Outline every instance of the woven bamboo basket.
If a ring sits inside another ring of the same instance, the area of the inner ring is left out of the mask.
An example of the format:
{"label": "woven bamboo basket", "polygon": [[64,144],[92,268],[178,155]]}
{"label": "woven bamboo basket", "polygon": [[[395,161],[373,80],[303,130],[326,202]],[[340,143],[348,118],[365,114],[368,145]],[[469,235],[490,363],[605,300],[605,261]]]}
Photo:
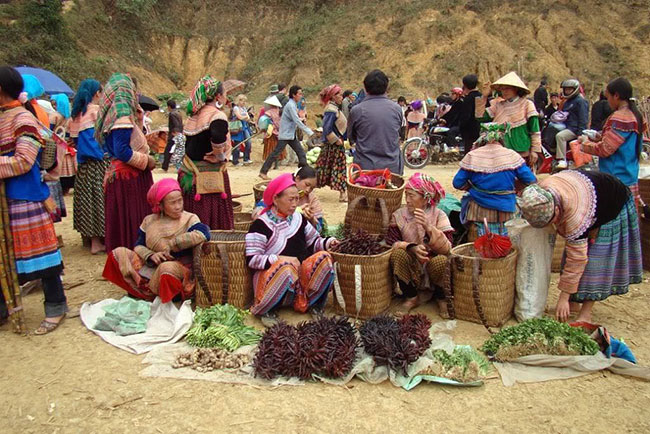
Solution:
{"label": "woven bamboo basket", "polygon": [[650,178],[642,178],[638,180],[639,189],[639,193],[641,197],[646,204],[650,204]]}
{"label": "woven bamboo basket", "polygon": [[234,212],[234,230],[239,231],[248,232],[249,229],[253,221],[251,212]]}
{"label": "woven bamboo basket", "polygon": [[470,223],[468,227],[467,240],[467,242],[474,242],[478,237],[478,229],[476,225],[472,223]]}
{"label": "woven bamboo basket", "polygon": [[263,199],[263,195],[266,187],[269,183],[271,181],[264,181],[254,184],[253,188],[255,203],[256,204]]}
{"label": "woven bamboo basket", "polygon": [[450,258],[451,266],[451,298],[455,315],[459,319],[483,324],[486,328],[493,327],[499,327],[507,321],[512,315],[514,305],[517,252],[514,248],[505,258],[493,259],[480,258],[474,248],[472,243],[466,243],[452,249]]}
{"label": "woven bamboo basket", "polygon": [[240,202],[236,201],[232,201],[233,211],[235,213],[241,212],[243,208],[243,204]]}
{"label": "woven bamboo basket", "polygon": [[386,311],[390,306],[393,289],[393,279],[390,269],[390,259],[391,249],[378,255],[367,256],[351,255],[331,252],[335,269],[334,294],[334,304],[337,311],[357,318],[368,318]]}
{"label": "woven bamboo basket", "polygon": [[[643,266],[644,269],[650,271],[650,216],[643,217],[641,209],[639,221],[640,221],[640,230]],[[650,178],[639,179],[639,192],[642,199],[646,205],[650,205]]]}
{"label": "woven bamboo basket", "polygon": [[566,244],[565,238],[556,233],[556,239],[553,252],[551,267],[551,272],[558,273],[561,271],[561,264]]}
{"label": "woven bamboo basket", "polygon": [[237,231],[211,231],[211,240],[202,244],[194,249],[193,271],[197,281],[196,292],[196,305],[200,307],[208,307],[212,305],[228,303],[239,308],[247,308],[251,303],[253,296],[252,277],[246,263],[245,254],[245,232]]}
{"label": "woven bamboo basket", "polygon": [[361,228],[370,233],[385,235],[387,227],[383,228],[383,214],[380,199],[384,202],[389,217],[397,210],[401,207],[402,200],[405,184],[404,180],[400,175],[391,174],[391,182],[399,188],[393,189],[383,189],[358,186],[347,180],[348,202],[351,205],[357,197],[365,197],[367,200],[367,207],[359,207],[353,211],[351,218],[351,229]]}

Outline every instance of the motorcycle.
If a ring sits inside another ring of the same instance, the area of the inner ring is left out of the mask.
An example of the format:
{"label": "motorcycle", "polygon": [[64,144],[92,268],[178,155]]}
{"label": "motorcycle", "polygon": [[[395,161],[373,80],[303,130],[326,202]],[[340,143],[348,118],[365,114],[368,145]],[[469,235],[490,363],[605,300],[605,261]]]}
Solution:
{"label": "motorcycle", "polygon": [[449,138],[449,127],[439,126],[439,121],[427,118],[424,122],[422,135],[418,137],[413,137],[405,141],[402,147],[402,156],[407,167],[414,169],[419,169],[427,165],[427,163],[445,164],[462,159],[462,154],[461,150],[462,142],[462,138],[458,136]]}

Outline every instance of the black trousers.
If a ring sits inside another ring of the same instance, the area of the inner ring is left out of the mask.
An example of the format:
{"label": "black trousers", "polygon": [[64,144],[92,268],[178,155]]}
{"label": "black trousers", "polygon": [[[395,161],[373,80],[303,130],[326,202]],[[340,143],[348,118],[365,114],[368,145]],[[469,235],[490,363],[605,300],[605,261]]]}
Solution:
{"label": "black trousers", "polygon": [[259,173],[266,175],[274,161],[275,162],[288,144],[296,153],[299,161],[298,166],[303,167],[307,165],[306,155],[304,150],[302,146],[298,140],[294,138],[293,140],[279,140],[276,146],[272,152],[269,156],[264,162],[262,167]]}
{"label": "black trousers", "polygon": [[173,146],[173,141],[171,136],[169,136],[164,152],[164,155],[162,165],[162,170],[167,171],[169,167],[171,156],[171,149]]}

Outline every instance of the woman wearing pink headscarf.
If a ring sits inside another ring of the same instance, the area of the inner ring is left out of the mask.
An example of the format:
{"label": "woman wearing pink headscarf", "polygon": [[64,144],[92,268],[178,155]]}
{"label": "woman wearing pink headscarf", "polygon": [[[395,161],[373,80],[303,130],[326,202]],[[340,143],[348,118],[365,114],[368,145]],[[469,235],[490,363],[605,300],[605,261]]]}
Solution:
{"label": "woman wearing pink headscarf", "polygon": [[155,183],[147,192],[147,200],[154,213],[145,217],[138,232],[138,238],[133,251],[121,246],[109,253],[103,274],[107,280],[119,286],[135,297],[151,301],[158,295],[163,303],[171,301],[179,295],[184,299],[191,297],[194,291],[195,282],[192,277],[191,267],[192,261],[192,248],[210,238],[210,230],[207,225],[203,224],[196,215],[183,210],[183,199],[180,184],[175,180],[167,177]]}
{"label": "woman wearing pink headscarf", "polygon": [[[387,243],[394,248],[390,259],[392,270],[404,298],[403,308],[407,311],[419,306],[418,290],[431,290],[431,285],[441,286],[447,260],[446,255],[450,252],[453,229],[446,214],[436,206],[445,195],[444,189],[432,177],[416,172],[408,181],[405,187],[406,205],[393,213],[386,238]],[[435,294],[440,300],[442,293],[439,289]]]}
{"label": "woman wearing pink headscarf", "polygon": [[319,95],[321,103],[324,108],[321,152],[315,165],[317,170],[317,187],[328,186],[332,189],[339,192],[339,202],[347,202],[346,161],[344,142],[344,136],[347,130],[347,120],[340,108],[343,98],[343,92],[340,86],[335,83],[323,89]]}
{"label": "woman wearing pink headscarf", "polygon": [[310,308],[313,315],[322,315],[329,290],[333,281],[333,263],[330,255],[326,250],[339,242],[333,238],[322,238],[311,224],[296,210],[299,199],[299,193],[292,175],[287,173],[277,177],[270,182],[264,193],[265,210],[252,224],[246,237],[246,257],[248,266],[254,271],[254,302],[251,312],[262,317],[262,321],[265,326],[270,326],[277,321],[277,309],[283,306],[292,306],[297,312],[305,312]]}

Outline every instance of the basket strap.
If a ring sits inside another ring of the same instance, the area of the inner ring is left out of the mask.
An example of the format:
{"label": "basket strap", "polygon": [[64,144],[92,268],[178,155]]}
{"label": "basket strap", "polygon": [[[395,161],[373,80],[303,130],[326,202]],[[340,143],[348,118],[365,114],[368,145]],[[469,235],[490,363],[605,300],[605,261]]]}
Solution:
{"label": "basket strap", "polygon": [[345,313],[346,311],[346,307],[345,300],[342,294],[338,277],[338,273],[340,266],[337,261],[334,268],[334,281],[333,279],[335,297],[336,297],[338,303],[342,308]]}
{"label": "basket strap", "polygon": [[209,244],[202,243],[196,247],[193,252],[193,269],[195,277],[201,289],[204,293],[208,300],[211,306],[214,304],[211,294],[209,290],[203,274],[201,263],[202,254],[204,249],[209,249]]}
{"label": "basket strap", "polygon": [[355,296],[356,318],[358,318],[362,305],[362,280],[361,265],[355,264],[354,268],[355,274]]}
{"label": "basket strap", "polygon": [[383,234],[386,234],[388,230],[390,218],[391,217],[388,211],[388,210],[385,199],[382,198],[378,198],[376,203],[378,202],[381,210],[382,218],[382,226]]}
{"label": "basket strap", "polygon": [[456,319],[453,293],[452,280],[451,276],[452,274],[452,270],[454,259],[457,259],[453,254],[448,257],[445,269],[444,281],[443,290],[445,294],[446,301],[448,313],[450,319]]}
{"label": "basket strap", "polygon": [[348,205],[345,217],[344,226],[347,228],[351,228],[352,226],[354,214],[355,209],[360,205],[361,201],[365,201],[367,207],[368,205],[368,200],[365,196],[361,195],[353,199]]}
{"label": "basket strap", "polygon": [[473,297],[477,312],[482,323],[489,333],[492,334],[494,333],[490,328],[485,317],[485,315],[481,305],[479,288],[481,269],[481,261],[477,258],[473,258],[472,279],[472,287]]}
{"label": "basket strap", "polygon": [[218,250],[222,265],[222,297],[221,304],[226,304],[228,301],[229,284],[228,263],[228,253],[225,244],[217,244]]}

